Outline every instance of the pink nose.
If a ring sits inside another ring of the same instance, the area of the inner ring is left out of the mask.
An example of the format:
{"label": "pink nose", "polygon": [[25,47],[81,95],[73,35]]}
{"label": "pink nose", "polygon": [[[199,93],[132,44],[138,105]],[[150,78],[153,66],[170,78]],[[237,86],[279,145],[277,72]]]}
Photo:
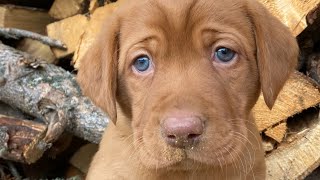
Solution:
{"label": "pink nose", "polygon": [[172,147],[181,148],[190,148],[197,144],[198,143],[200,139],[200,135],[203,133],[204,129],[204,124],[199,117],[195,116],[172,116],[174,117],[169,117],[163,120],[161,125],[163,137],[165,139],[166,143],[172,146]]}

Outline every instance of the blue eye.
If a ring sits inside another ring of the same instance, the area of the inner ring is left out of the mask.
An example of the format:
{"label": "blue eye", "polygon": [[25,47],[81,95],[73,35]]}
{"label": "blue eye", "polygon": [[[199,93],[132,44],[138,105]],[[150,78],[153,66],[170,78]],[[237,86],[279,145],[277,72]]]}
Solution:
{"label": "blue eye", "polygon": [[139,71],[139,72],[143,72],[149,69],[150,65],[150,60],[148,56],[141,56],[139,57],[135,60],[133,65],[135,69]]}
{"label": "blue eye", "polygon": [[215,51],[215,57],[222,62],[228,62],[232,60],[235,56],[236,54],[233,50],[223,47],[219,48]]}

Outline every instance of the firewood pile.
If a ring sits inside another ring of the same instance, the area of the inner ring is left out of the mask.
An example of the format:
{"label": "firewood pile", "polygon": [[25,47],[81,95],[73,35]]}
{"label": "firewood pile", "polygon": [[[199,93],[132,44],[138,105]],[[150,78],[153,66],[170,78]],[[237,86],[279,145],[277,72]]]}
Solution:
{"label": "firewood pile", "polygon": [[[110,14],[126,0],[111,1],[103,0],[35,0],[31,1],[15,0],[0,0],[0,154],[0,179],[44,179],[67,178],[80,179],[85,176],[91,156],[95,152],[105,126],[109,123],[108,116],[92,104],[90,100],[82,95],[75,79],[77,69],[81,63],[80,59],[89,48],[95,36],[99,31],[103,17],[112,15]],[[320,0],[259,0],[277,17],[288,26],[296,37],[300,47],[299,65],[281,92],[272,110],[268,109],[261,96],[254,109],[254,115],[263,140],[267,162],[267,179],[320,179],[317,175],[320,164],[320,129],[319,112],[320,94],[319,90],[320,78]]]}

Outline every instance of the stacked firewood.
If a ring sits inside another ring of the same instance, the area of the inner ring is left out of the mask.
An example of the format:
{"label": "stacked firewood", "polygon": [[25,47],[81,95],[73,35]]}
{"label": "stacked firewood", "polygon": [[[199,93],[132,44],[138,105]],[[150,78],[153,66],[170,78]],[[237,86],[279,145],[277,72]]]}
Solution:
{"label": "stacked firewood", "polygon": [[[84,54],[90,47],[104,20],[126,0],[119,0],[115,2],[100,0],[36,0],[27,2],[22,0],[0,0],[0,64],[0,179],[21,178],[21,177],[36,178],[70,177],[74,175],[81,176],[86,173],[87,166],[105,127],[109,121],[108,117],[92,104],[90,100],[82,95],[75,80],[76,71]],[[267,108],[261,95],[254,109],[254,116],[264,142],[268,172],[267,179],[302,179],[306,177],[320,165],[320,129],[319,112],[320,94],[319,90],[320,74],[320,0],[258,0],[263,4],[290,29],[297,38],[300,48],[299,65],[281,92],[272,111]],[[58,173],[53,171],[53,166],[60,166]]]}

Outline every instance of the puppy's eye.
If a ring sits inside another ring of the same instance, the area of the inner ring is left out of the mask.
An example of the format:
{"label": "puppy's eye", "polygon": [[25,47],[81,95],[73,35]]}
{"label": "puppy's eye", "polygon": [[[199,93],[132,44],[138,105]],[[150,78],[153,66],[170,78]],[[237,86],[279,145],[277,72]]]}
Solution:
{"label": "puppy's eye", "polygon": [[219,60],[221,62],[227,63],[228,62],[232,60],[233,60],[236,55],[236,53],[232,50],[228,48],[222,47],[219,48],[218,47],[214,53],[214,59]]}
{"label": "puppy's eye", "polygon": [[143,56],[139,56],[138,59],[137,57],[133,64],[134,68],[139,72],[143,72],[148,70],[149,69],[151,65],[150,58],[148,56],[144,55]]}

